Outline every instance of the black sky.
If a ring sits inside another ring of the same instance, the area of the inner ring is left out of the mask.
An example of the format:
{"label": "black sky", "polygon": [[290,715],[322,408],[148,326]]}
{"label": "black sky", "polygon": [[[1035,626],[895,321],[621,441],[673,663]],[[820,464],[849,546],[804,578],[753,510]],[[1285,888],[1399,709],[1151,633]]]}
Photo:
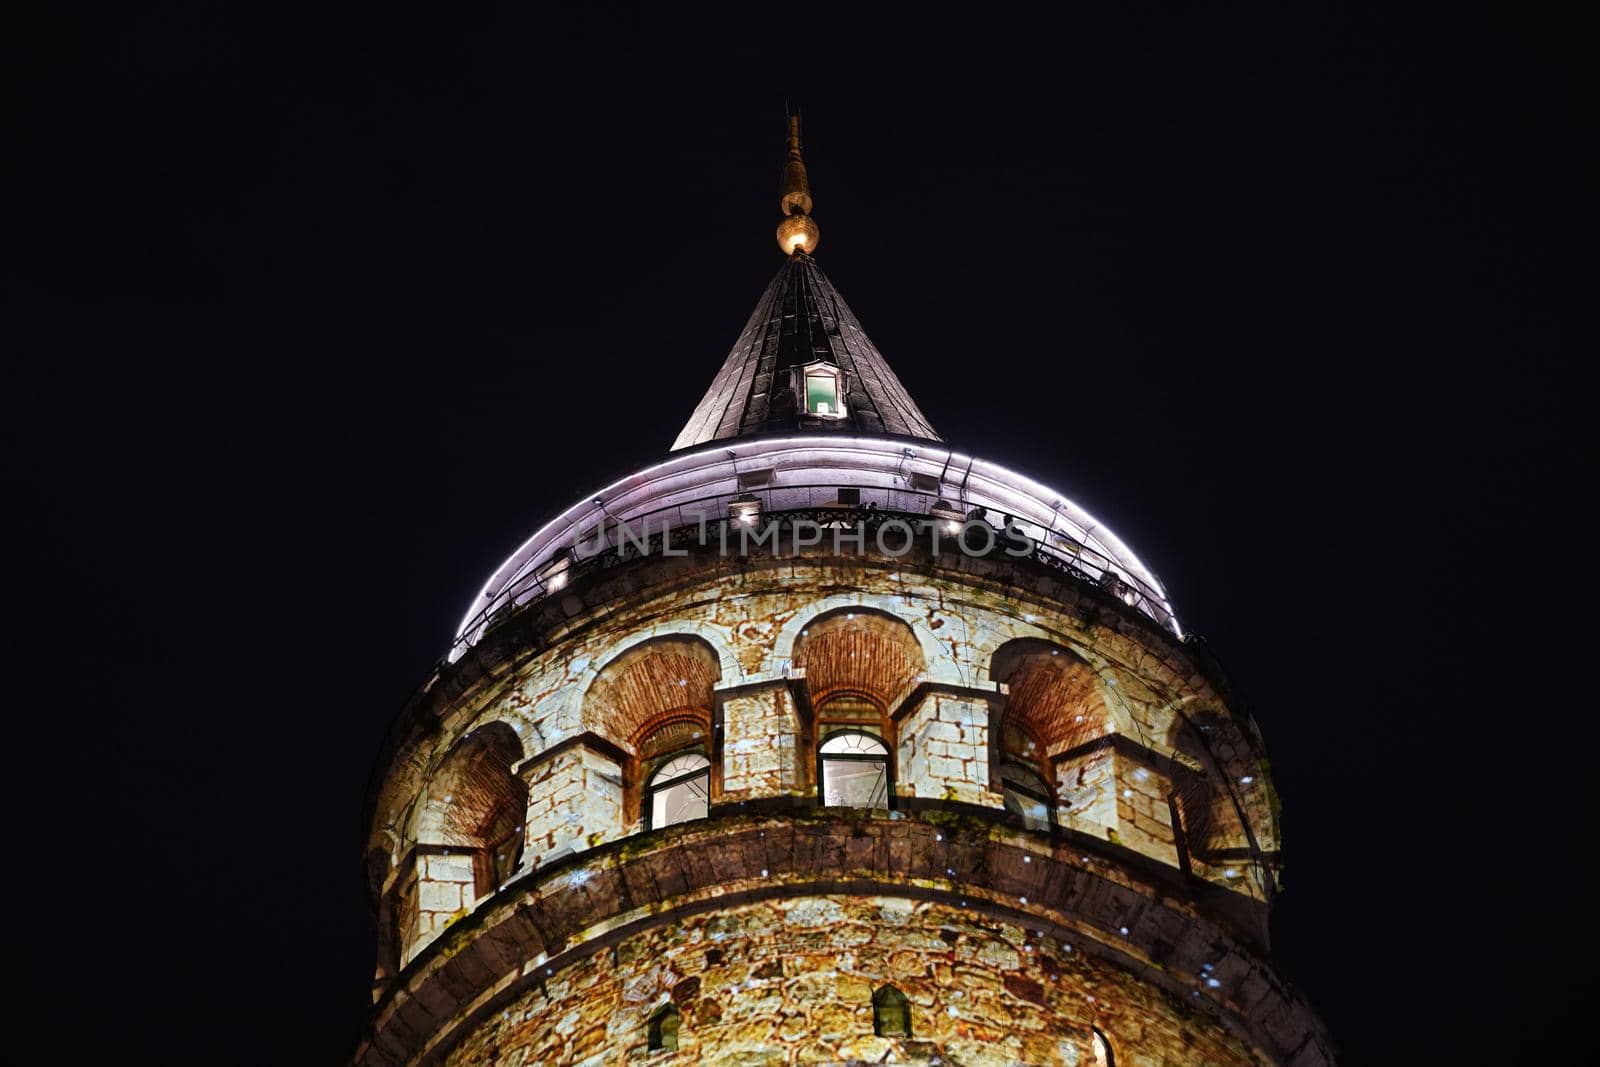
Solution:
{"label": "black sky", "polygon": [[667,449],[781,260],[772,237],[786,98],[803,106],[824,268],[945,438],[1064,490],[1115,529],[1165,581],[1188,627],[1209,637],[1263,728],[1285,805],[1286,887],[1275,922],[1278,958],[1327,1019],[1349,1062],[1530,1063],[1559,1051],[1594,993],[1587,951],[1594,699],[1578,680],[1590,652],[1594,159],[1575,26],[1448,10],[1271,5],[1116,14],[1065,9],[1046,22],[1003,7],[657,6],[642,10],[270,4],[56,10],[12,37],[5,104],[7,432],[13,667],[9,876],[15,969],[32,994],[12,1009],[10,1040],[186,1063],[334,1063],[350,1052],[364,1019],[372,941],[359,864],[363,791],[382,737],[487,573],[545,516]]}

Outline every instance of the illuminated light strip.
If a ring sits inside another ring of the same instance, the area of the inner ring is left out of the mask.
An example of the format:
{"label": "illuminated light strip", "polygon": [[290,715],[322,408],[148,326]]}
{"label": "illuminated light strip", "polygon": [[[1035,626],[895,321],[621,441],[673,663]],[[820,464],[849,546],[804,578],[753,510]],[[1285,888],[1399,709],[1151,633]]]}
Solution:
{"label": "illuminated light strip", "polygon": [[[1066,496],[1008,468],[931,443],[912,447],[905,440],[828,434],[711,442],[634,472],[589,495],[608,506],[668,476],[710,472],[724,466],[727,472],[660,494],[665,499],[729,480],[738,488],[728,452],[740,460],[773,459],[799,452],[815,452],[804,461],[824,470],[834,466],[821,461],[832,456],[844,460],[836,469],[851,470],[847,457],[859,453],[873,462],[866,469],[854,468],[864,475],[900,475],[904,462],[914,458],[928,464],[943,464],[946,470],[964,466],[963,477],[977,477],[994,488],[973,494],[990,498],[1014,496],[1032,503],[1041,513],[1056,515],[1083,534],[1075,539],[1129,573],[1155,594],[1170,626],[1180,638],[1184,635],[1161,582],[1109,528]],[[524,576],[543,557],[555,534],[562,530],[581,530],[581,522],[600,508],[588,501],[571,506],[531,534],[490,576],[458,625],[452,661],[461,655],[460,640],[484,624],[483,611],[506,588]],[[1055,532],[1049,523],[1019,516],[1049,533]],[[648,497],[629,506],[647,505],[653,501]],[[904,455],[910,447],[916,456]]]}
{"label": "illuminated light strip", "polygon": [[[982,483],[972,495],[998,501],[987,506],[1018,513],[1026,522],[1046,530],[1053,529],[1048,521],[1031,517],[1010,498],[1019,498],[1042,516],[1047,513],[1066,522],[1073,537],[1144,586],[1169,619],[1172,613],[1161,584],[1113,533],[1075,503],[1043,490],[1039,483],[990,462],[950,452],[948,464],[969,462]],[[867,479],[903,476],[904,445],[876,438],[842,438],[829,435],[766,439],[748,442],[742,449],[723,447],[746,459],[799,458],[799,465],[791,464],[787,469],[855,471]],[[623,518],[631,520],[647,513],[656,514],[680,505],[667,504],[652,510],[648,505],[729,483],[728,471],[718,471],[728,460],[716,457],[712,446],[689,455],[671,458],[612,483],[605,491]],[[497,571],[482,593],[483,599],[492,600],[526,576],[543,553],[528,550],[549,546],[551,530],[564,525],[576,531],[580,520],[593,514],[590,504],[572,506],[529,538]],[[650,494],[651,485],[662,480],[697,475],[691,483]],[[474,604],[459,631],[463,634],[478,627],[485,609]],[[866,464],[854,468],[847,462],[850,455],[860,455]],[[1057,507],[1046,508],[1043,499],[1056,498]],[[927,467],[940,461],[918,456]],[[704,498],[689,498],[682,505],[704,502]],[[846,461],[836,465],[826,462],[832,458]],[[726,495],[730,490],[711,492],[712,496]],[[884,461],[893,457],[893,467]]]}

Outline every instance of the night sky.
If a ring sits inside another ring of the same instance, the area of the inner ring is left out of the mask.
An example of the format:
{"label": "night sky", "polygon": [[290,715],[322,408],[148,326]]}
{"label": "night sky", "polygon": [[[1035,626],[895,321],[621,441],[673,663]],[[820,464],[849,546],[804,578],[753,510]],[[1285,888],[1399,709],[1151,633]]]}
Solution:
{"label": "night sky", "polygon": [[1348,1062],[1531,1063],[1562,1049],[1595,991],[1588,961],[1593,760],[1592,603],[1594,168],[1575,27],[1495,16],[1275,5],[1028,21],[1015,9],[790,5],[484,14],[469,6],[134,5],[124,12],[56,11],[12,35],[4,98],[6,454],[11,552],[7,886],[13,995],[6,1039],[53,1063],[110,1051],[168,1062],[335,1064],[355,1047],[367,1006],[373,938],[361,871],[363,795],[383,737],[486,576],[545,517],[668,449],[781,260],[774,239],[786,100],[802,106],[823,268],[946,440],[1058,487],[1113,527],[1164,580],[1187,627],[1208,637],[1264,731],[1284,805],[1287,886],[1274,920],[1277,958],[1325,1017]]}

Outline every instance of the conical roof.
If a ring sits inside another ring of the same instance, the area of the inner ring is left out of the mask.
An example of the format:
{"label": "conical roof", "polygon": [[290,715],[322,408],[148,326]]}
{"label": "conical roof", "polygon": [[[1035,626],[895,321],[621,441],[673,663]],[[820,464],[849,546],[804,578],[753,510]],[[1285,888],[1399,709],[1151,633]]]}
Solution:
{"label": "conical roof", "polygon": [[674,450],[750,435],[788,431],[887,434],[935,440],[939,437],[815,261],[802,251],[789,256],[766,290],[715,379],[673,445]]}

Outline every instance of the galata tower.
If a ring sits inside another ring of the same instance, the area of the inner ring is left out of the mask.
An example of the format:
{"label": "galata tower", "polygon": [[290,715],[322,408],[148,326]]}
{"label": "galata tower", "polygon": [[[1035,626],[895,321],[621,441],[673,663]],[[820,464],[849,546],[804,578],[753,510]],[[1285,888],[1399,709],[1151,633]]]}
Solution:
{"label": "galata tower", "polygon": [[1216,1065],[1333,1063],[1327,1032],[1268,959],[1268,916],[1279,882],[1278,813],[1261,737],[1202,644],[1186,634],[1159,580],[1124,542],[1059,490],[944,443],[822,270],[798,120],[791,120],[781,183],[778,271],[666,457],[589,493],[532,533],[470,604],[455,642],[396,722],[369,797],[365,864],[379,933],[373,1011],[355,1064],[677,1064]]}

